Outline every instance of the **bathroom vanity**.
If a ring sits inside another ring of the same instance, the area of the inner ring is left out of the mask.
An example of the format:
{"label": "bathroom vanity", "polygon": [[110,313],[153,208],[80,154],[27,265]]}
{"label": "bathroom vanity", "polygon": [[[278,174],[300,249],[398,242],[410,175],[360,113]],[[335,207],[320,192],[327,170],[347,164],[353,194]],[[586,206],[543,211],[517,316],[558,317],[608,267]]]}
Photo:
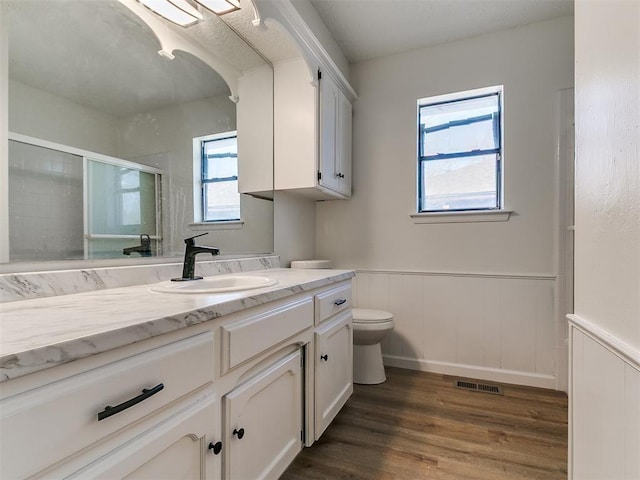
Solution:
{"label": "bathroom vanity", "polygon": [[132,478],[239,479],[277,478],[303,447],[316,441],[352,393],[351,271],[270,269],[259,273],[279,281],[276,285],[246,291],[211,294],[171,294],[150,291],[150,284],[2,304],[0,411],[0,478]]}

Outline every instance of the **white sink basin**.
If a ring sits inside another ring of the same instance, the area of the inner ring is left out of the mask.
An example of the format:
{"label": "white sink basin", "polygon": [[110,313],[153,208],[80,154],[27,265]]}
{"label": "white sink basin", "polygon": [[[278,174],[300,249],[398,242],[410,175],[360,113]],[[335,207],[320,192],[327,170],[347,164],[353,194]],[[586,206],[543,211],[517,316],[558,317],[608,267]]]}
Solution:
{"label": "white sink basin", "polygon": [[189,294],[196,294],[219,293],[239,291],[254,289],[275,285],[278,281],[265,276],[243,275],[226,275],[209,277],[199,280],[177,282],[167,281],[150,288],[152,291],[164,293]]}

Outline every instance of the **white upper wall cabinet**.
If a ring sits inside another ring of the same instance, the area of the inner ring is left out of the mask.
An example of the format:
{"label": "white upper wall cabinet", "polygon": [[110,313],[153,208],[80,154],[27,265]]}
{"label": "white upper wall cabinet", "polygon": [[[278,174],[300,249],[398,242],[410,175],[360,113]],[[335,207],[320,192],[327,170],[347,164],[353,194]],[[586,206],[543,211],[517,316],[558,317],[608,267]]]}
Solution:
{"label": "white upper wall cabinet", "polygon": [[318,184],[348,197],[351,195],[351,136],[352,108],[351,104],[333,81],[327,77],[319,80],[320,92],[320,138],[319,151],[320,159]]}
{"label": "white upper wall cabinet", "polygon": [[345,199],[351,196],[351,103],[335,82],[327,75],[319,75],[317,82],[310,81],[309,69],[303,58],[274,64],[274,176],[275,190],[289,190],[319,200],[336,198]]}

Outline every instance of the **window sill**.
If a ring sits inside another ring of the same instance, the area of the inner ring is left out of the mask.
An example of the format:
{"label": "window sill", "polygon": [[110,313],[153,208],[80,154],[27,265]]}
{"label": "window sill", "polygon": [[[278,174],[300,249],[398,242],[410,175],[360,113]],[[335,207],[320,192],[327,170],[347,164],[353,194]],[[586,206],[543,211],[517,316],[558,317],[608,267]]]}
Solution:
{"label": "window sill", "polygon": [[242,229],[244,224],[242,220],[236,221],[214,222],[207,222],[193,223],[189,224],[190,228],[195,231],[225,230],[231,230]]}
{"label": "window sill", "polygon": [[414,223],[419,224],[430,223],[466,223],[489,222],[504,222],[509,220],[510,216],[513,212],[510,210],[480,210],[476,211],[437,212],[418,213],[410,215]]}

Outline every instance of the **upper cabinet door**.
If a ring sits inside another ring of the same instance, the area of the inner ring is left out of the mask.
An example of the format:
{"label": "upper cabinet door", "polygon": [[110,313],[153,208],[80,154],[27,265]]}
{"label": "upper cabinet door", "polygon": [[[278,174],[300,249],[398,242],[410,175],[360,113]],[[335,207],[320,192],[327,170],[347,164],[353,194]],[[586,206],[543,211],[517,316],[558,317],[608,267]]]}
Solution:
{"label": "upper cabinet door", "polygon": [[320,141],[319,150],[320,154],[319,169],[320,173],[319,178],[319,184],[335,191],[340,191],[340,183],[338,141],[339,115],[338,116],[339,104],[339,91],[336,85],[328,78],[322,78],[319,83],[320,87],[320,109],[319,113],[320,119],[319,123],[320,127],[319,137]]}
{"label": "upper cabinet door", "polygon": [[351,193],[351,139],[352,107],[350,102],[334,82],[328,77],[321,77],[320,82],[320,136],[319,184],[323,186],[348,197]]}
{"label": "upper cabinet door", "polygon": [[336,149],[338,159],[337,164],[337,172],[339,180],[338,191],[346,196],[350,197],[352,185],[351,175],[352,171],[352,104],[342,92],[338,91],[339,95],[338,102],[338,121]]}

